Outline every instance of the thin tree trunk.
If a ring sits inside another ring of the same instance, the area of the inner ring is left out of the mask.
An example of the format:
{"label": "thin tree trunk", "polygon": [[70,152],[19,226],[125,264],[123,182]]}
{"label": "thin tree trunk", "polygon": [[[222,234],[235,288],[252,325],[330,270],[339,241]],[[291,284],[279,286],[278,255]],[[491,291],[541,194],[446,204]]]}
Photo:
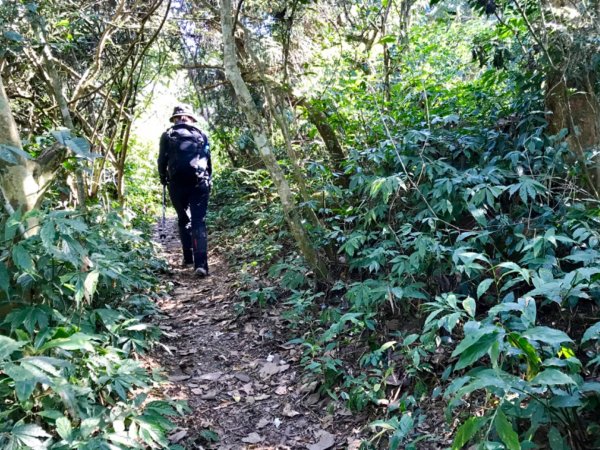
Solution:
{"label": "thin tree trunk", "polygon": [[584,171],[583,175],[587,186],[596,196],[600,196],[600,160],[596,158],[594,167],[590,170],[584,166],[585,152],[589,150],[600,146],[600,101],[593,88],[593,74],[588,74],[587,82],[583,83],[567,80],[563,73],[556,76],[550,76],[547,84],[546,101],[546,109],[552,113],[548,117],[550,132],[557,133],[562,129],[569,130],[567,141],[571,149],[580,161]]}
{"label": "thin tree trunk", "polygon": [[[11,111],[1,77],[0,78],[0,151],[11,153],[14,161],[12,164],[4,160],[0,160],[0,188],[2,195],[3,208],[9,214],[16,210],[26,212],[38,207],[58,168],[64,159],[66,153],[64,147],[54,146],[46,150],[35,160],[28,159],[24,156],[17,126]],[[28,228],[33,232],[32,227],[34,223],[30,222]]]}
{"label": "thin tree trunk", "polygon": [[262,159],[267,169],[270,173],[279,195],[286,220],[302,254],[319,279],[324,280],[328,278],[328,271],[326,266],[319,256],[312,244],[303,226],[293,195],[281,169],[273,153],[266,133],[264,120],[260,115],[254,103],[248,88],[242,77],[238,65],[233,34],[233,24],[231,0],[220,0],[220,11],[224,52],[224,64],[226,73],[236,93],[240,107],[245,115],[253,134],[255,143]]}
{"label": "thin tree trunk", "polygon": [[344,173],[343,163],[347,157],[338,139],[335,131],[328,121],[327,115],[317,106],[304,99],[300,99],[297,103],[306,110],[309,120],[317,129],[327,149],[333,164],[334,171],[340,174],[339,181],[343,187],[347,187],[349,183],[348,177]]}
{"label": "thin tree trunk", "polygon": [[[288,126],[283,115],[277,110],[271,90],[265,84],[265,89],[268,103],[272,114],[280,129],[283,135],[285,143],[286,151],[292,167],[292,173],[295,181],[298,186],[302,199],[305,203],[309,203],[311,200],[301,167],[298,162],[299,158],[292,145]],[[314,226],[319,226],[321,225],[318,218],[312,208],[306,206],[305,210],[307,211],[310,220]]]}
{"label": "thin tree trunk", "polygon": [[[384,88],[384,97],[387,105],[391,100],[390,71],[391,73],[390,61],[391,61],[389,48],[387,42],[383,44],[384,80],[383,84]],[[391,8],[394,0],[388,0],[385,10],[384,14],[381,20],[381,32],[382,38],[386,38],[387,28],[387,21],[389,14]]]}
{"label": "thin tree trunk", "polygon": [[[38,29],[38,37],[42,45],[42,59],[44,68],[51,84],[53,97],[57,103],[64,124],[74,135],[76,131],[70,110],[63,83],[49,45],[47,43],[45,35],[45,24],[40,21],[37,25]],[[86,198],[85,179],[84,181],[82,162],[78,160],[75,172],[77,195],[77,199],[80,209],[85,211]]]}

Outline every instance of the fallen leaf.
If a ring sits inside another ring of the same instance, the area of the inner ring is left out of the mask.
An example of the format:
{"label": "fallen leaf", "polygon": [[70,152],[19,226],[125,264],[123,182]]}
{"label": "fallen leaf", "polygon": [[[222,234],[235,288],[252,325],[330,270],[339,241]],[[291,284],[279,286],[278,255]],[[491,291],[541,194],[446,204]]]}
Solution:
{"label": "fallen leaf", "polygon": [[173,375],[175,376],[170,376],[168,377],[169,381],[174,382],[179,382],[187,380],[191,378],[191,376],[189,375]]}
{"label": "fallen leaf", "polygon": [[279,418],[275,418],[273,421],[274,426],[277,428],[279,428],[279,426],[280,426],[282,422]]}
{"label": "fallen leaf", "polygon": [[331,426],[332,426],[334,418],[332,415],[328,414],[321,419],[321,424],[323,428],[328,428]]}
{"label": "fallen leaf", "polygon": [[187,430],[183,430],[173,433],[168,437],[170,442],[174,444],[176,444],[183,440],[187,435],[188,434]]}
{"label": "fallen leaf", "polygon": [[309,406],[312,405],[316,404],[320,399],[320,394],[317,392],[316,392],[312,394],[306,399],[305,404]]}
{"label": "fallen leaf", "polygon": [[266,394],[262,394],[255,397],[254,397],[256,401],[258,401],[265,400],[270,398],[270,395]]}
{"label": "fallen leaf", "polygon": [[310,393],[314,391],[318,386],[318,381],[314,381],[312,382],[303,384],[299,389],[300,394],[301,393]]}
{"label": "fallen leaf", "polygon": [[279,395],[286,395],[287,393],[287,386],[283,385],[280,385],[275,391],[276,394]]}
{"label": "fallen leaf", "polygon": [[243,373],[235,373],[234,376],[236,378],[240,381],[244,383],[248,383],[251,379],[249,376]]}
{"label": "fallen leaf", "polygon": [[265,439],[258,434],[259,433],[254,432],[252,433],[251,433],[246,437],[242,439],[242,443],[243,442],[251,444],[254,444],[262,442]]}
{"label": "fallen leaf", "polygon": [[351,437],[347,439],[347,450],[359,450],[361,445],[362,441]]}
{"label": "fallen leaf", "polygon": [[331,448],[335,443],[335,436],[332,434],[324,430],[320,430],[316,436],[319,440],[314,444],[307,446],[308,450],[325,450]]}
{"label": "fallen leaf", "polygon": [[282,365],[276,365],[278,364],[268,362],[268,363],[264,364],[262,368],[260,369],[259,374],[262,378],[267,378],[273,375],[286,371],[290,366],[286,364]]}
{"label": "fallen leaf", "polygon": [[201,397],[202,400],[215,400],[218,393],[216,390],[212,390],[203,395]]}
{"label": "fallen leaf", "polygon": [[287,417],[294,417],[300,414],[300,413],[292,409],[291,405],[288,402],[284,407],[282,414]]}
{"label": "fallen leaf", "polygon": [[247,383],[242,386],[241,389],[243,391],[248,395],[252,395],[254,394],[254,390],[252,384],[253,383]]}
{"label": "fallen leaf", "polygon": [[267,426],[270,422],[269,420],[265,418],[261,418],[257,424],[256,427],[257,429],[261,429]]}
{"label": "fallen leaf", "polygon": [[202,375],[194,379],[211,381],[216,381],[220,379],[222,375],[222,372],[212,372],[214,373],[210,373]]}

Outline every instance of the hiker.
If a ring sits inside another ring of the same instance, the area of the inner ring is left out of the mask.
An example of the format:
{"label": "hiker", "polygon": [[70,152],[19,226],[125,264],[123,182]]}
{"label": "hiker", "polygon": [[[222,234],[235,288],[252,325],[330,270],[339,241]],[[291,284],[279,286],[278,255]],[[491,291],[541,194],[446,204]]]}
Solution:
{"label": "hiker", "polygon": [[170,121],[174,124],[161,135],[158,162],[158,168],[161,184],[168,187],[170,199],[177,213],[179,234],[183,252],[183,267],[193,265],[195,275],[205,278],[208,274],[207,243],[207,236],[205,220],[211,186],[212,167],[208,139],[204,133],[197,127],[197,119],[190,105],[183,104],[175,106]]}

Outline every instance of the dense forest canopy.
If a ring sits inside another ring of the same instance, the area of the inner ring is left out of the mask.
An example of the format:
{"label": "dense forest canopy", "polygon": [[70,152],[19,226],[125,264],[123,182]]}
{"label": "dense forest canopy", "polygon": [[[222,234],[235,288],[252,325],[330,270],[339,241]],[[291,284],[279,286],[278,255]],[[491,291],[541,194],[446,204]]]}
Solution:
{"label": "dense forest canopy", "polygon": [[[0,448],[169,448],[170,417],[186,413],[181,403],[146,399],[157,380],[135,360],[156,342],[160,333],[150,322],[160,290],[157,276],[166,269],[149,240],[161,196],[155,165],[159,135],[177,101],[190,102],[202,117],[217,168],[208,224],[220,250],[238,270],[240,313],[284,303],[290,342],[303,351],[304,378],[317,381],[319,392],[364,418],[363,448],[387,448],[584,449],[600,447],[598,417],[600,394],[600,242],[598,198],[600,190],[600,1],[529,0],[238,0],[0,1],[0,398]],[[445,414],[446,430],[427,430],[424,423]]]}

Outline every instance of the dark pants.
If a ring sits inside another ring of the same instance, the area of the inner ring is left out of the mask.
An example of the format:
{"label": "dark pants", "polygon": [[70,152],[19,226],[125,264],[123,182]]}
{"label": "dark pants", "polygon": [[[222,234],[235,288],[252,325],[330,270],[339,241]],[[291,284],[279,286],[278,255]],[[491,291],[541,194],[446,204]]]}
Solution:
{"label": "dark pants", "polygon": [[210,188],[202,184],[198,186],[180,185],[174,182],[169,182],[169,189],[170,198],[178,217],[179,236],[181,241],[184,259],[186,263],[193,263],[195,268],[203,267],[208,272],[207,249],[207,235],[205,219],[209,198]]}

